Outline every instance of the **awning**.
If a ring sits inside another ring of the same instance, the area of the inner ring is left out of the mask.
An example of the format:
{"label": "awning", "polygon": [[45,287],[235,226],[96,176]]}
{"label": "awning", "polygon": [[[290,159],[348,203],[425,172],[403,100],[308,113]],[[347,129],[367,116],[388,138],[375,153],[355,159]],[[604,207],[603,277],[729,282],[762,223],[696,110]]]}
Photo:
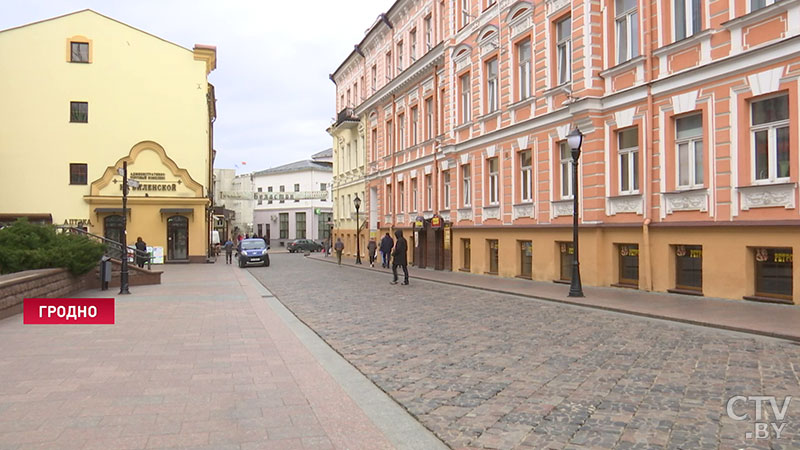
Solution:
{"label": "awning", "polygon": [[161,209],[160,210],[161,214],[188,214],[193,215],[194,209],[192,208],[163,208]]}
{"label": "awning", "polygon": [[33,213],[29,214],[19,213],[8,213],[4,214],[0,214],[0,222],[5,223],[13,222],[20,218],[26,218],[30,222],[39,223],[43,223],[52,224],[52,215],[48,213]]}

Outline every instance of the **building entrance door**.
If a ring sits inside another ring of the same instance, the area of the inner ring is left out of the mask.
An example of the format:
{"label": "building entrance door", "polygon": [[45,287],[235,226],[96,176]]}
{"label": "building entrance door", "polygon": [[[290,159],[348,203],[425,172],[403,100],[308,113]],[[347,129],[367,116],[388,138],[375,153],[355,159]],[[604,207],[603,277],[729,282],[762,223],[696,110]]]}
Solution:
{"label": "building entrance door", "polygon": [[188,219],[183,216],[173,216],[168,218],[167,230],[168,236],[167,261],[188,261]]}

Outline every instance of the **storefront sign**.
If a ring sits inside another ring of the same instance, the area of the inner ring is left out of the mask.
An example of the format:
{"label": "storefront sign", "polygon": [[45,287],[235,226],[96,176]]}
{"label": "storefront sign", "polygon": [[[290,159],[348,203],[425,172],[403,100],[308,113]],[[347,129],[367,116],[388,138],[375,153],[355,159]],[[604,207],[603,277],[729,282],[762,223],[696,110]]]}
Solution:
{"label": "storefront sign", "polygon": [[132,172],[129,174],[129,178],[141,181],[146,181],[150,180],[157,181],[163,181],[167,178],[164,172]]}
{"label": "storefront sign", "polygon": [[64,221],[64,225],[67,226],[79,228],[82,227],[92,227],[93,225],[89,219],[69,218]]}
{"label": "storefront sign", "polygon": [[435,215],[432,219],[431,217],[431,225],[433,228],[437,228],[441,227],[442,222],[440,217],[436,216]]}
{"label": "storefront sign", "polygon": [[450,247],[451,235],[451,230],[450,226],[445,226],[444,229],[444,249],[449,251]]}

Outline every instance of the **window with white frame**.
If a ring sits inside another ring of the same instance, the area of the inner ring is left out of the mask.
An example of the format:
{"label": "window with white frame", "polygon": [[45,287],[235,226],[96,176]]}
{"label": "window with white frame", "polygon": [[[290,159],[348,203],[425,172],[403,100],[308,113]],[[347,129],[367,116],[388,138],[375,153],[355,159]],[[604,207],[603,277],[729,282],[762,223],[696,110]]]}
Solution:
{"label": "window with white frame", "polygon": [[402,151],[406,147],[405,138],[405,125],[404,114],[400,114],[397,119],[398,123],[398,128],[397,139],[398,147],[397,145],[398,150]]}
{"label": "window with white frame", "polygon": [[556,25],[556,33],[557,41],[556,45],[557,71],[557,80],[559,85],[571,81],[571,15],[559,21]]}
{"label": "window with white frame", "polygon": [[433,41],[432,34],[432,19],[431,15],[425,16],[424,22],[425,44],[425,50],[427,51],[431,50]]}
{"label": "window with white frame", "polygon": [[392,77],[392,57],[391,52],[387,52],[385,56],[386,76],[385,76],[387,83]]}
{"label": "window with white frame", "polygon": [[488,159],[489,185],[489,204],[494,205],[499,204],[499,180],[498,157]]}
{"label": "window with white frame", "polygon": [[619,179],[619,188],[620,194],[630,194],[638,192],[639,186],[639,177],[638,172],[639,158],[638,125],[624,130],[618,131],[618,143],[619,165],[620,176]]}
{"label": "window with white frame", "polygon": [[433,189],[432,182],[432,175],[428,174],[430,175],[425,175],[425,182],[426,196],[424,208],[426,210],[432,210]]}
{"label": "window with white frame", "polygon": [[498,77],[498,62],[496,57],[486,63],[486,79],[487,101],[487,113],[492,113],[498,109],[498,98],[499,94]]}
{"label": "window with white frame", "polygon": [[678,188],[689,188],[702,187],[704,182],[703,177],[703,137],[702,114],[694,114],[677,118],[675,122],[676,130],[676,150],[678,174]]}
{"label": "window with white frame", "polygon": [[675,41],[677,41],[691,36],[697,33],[701,30],[701,0],[674,0]]}
{"label": "window with white frame", "polygon": [[532,167],[531,166],[531,150],[526,150],[519,152],[520,174],[520,200],[523,202],[530,202],[532,197],[531,190],[532,185],[531,180]]}
{"label": "window with white frame", "polygon": [[573,198],[573,161],[570,148],[567,141],[563,141],[558,144],[559,148],[560,165],[561,199],[569,199]]}
{"label": "window with white frame", "polygon": [[417,212],[418,210],[418,180],[415,178],[411,180],[412,196],[412,206],[411,211],[413,212]]}
{"label": "window with white frame", "polygon": [[530,97],[531,93],[531,41],[527,39],[517,44],[517,58],[518,62],[517,66],[518,86],[518,100],[522,101]]}
{"label": "window with white frame", "polygon": [[418,141],[418,107],[411,107],[411,145],[413,146],[417,145]]}
{"label": "window with white frame", "polygon": [[467,25],[470,21],[470,17],[471,17],[469,9],[469,0],[461,0],[461,25],[462,27]]}
{"label": "window with white frame", "polygon": [[750,10],[751,12],[765,7],[777,2],[781,0],[750,0]]}
{"label": "window with white frame", "polygon": [[450,170],[442,172],[443,194],[443,210],[450,210]]}
{"label": "window with white frame", "polygon": [[398,73],[403,71],[403,43],[402,41],[397,43],[396,49],[397,53],[397,62],[396,66],[398,71]]}
{"label": "window with white frame", "polygon": [[371,142],[372,160],[373,162],[377,161],[378,157],[378,151],[377,153],[378,148],[377,141],[377,128],[373,128],[371,131]]}
{"label": "window with white frame", "polygon": [[470,74],[468,73],[460,77],[461,104],[462,114],[462,123],[466,123],[470,122],[471,118],[471,87]]}
{"label": "window with white frame", "polygon": [[403,213],[404,211],[405,202],[404,193],[404,184],[401,180],[401,182],[398,182],[398,203],[397,208],[399,213]]}
{"label": "window with white frame", "polygon": [[433,98],[429,98],[425,100],[425,112],[426,116],[425,133],[425,140],[431,139],[433,131],[433,120],[434,116],[433,103]]}
{"label": "window with white frame", "polygon": [[385,145],[389,154],[394,152],[393,129],[393,125],[391,120],[386,122],[385,138],[386,137]]}
{"label": "window with white frame", "polygon": [[461,166],[462,176],[462,190],[463,206],[467,207],[471,205],[471,178],[470,165],[469,164]]}
{"label": "window with white frame", "polygon": [[786,94],[751,102],[751,145],[753,149],[753,176],[756,181],[786,181],[790,175],[789,137],[789,98]]}
{"label": "window with white frame", "polygon": [[409,35],[410,47],[410,63],[415,62],[417,57],[416,53],[417,43],[417,34],[416,29],[411,30]]}
{"label": "window with white frame", "polygon": [[622,63],[639,55],[639,30],[637,0],[615,0],[616,25],[617,35],[617,63]]}
{"label": "window with white frame", "polygon": [[391,214],[393,211],[392,207],[393,201],[392,188],[391,184],[387,184],[386,187],[386,214]]}
{"label": "window with white frame", "polygon": [[373,65],[371,69],[372,87],[372,93],[375,93],[377,90],[377,65]]}

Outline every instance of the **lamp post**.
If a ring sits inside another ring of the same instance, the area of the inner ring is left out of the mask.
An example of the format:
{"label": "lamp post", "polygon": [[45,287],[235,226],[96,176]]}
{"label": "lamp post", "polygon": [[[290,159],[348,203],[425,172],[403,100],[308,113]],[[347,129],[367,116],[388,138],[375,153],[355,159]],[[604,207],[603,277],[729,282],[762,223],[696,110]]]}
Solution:
{"label": "lamp post", "polygon": [[127,231],[127,201],[128,187],[127,166],[127,162],[124,160],[122,171],[123,182],[122,187],[122,254],[121,260],[120,295],[125,295],[130,294],[128,282],[129,282],[128,264]]}
{"label": "lamp post", "polygon": [[362,264],[360,253],[360,236],[359,215],[359,211],[361,204],[361,200],[356,193],[354,200],[353,200],[356,211],[357,240],[357,247],[356,264]]}
{"label": "lamp post", "polygon": [[573,206],[573,256],[571,282],[568,297],[584,297],[580,276],[579,261],[578,220],[579,203],[578,200],[578,163],[580,155],[583,135],[576,126],[567,136],[568,145],[571,149],[571,153],[573,165],[573,178],[572,182]]}

